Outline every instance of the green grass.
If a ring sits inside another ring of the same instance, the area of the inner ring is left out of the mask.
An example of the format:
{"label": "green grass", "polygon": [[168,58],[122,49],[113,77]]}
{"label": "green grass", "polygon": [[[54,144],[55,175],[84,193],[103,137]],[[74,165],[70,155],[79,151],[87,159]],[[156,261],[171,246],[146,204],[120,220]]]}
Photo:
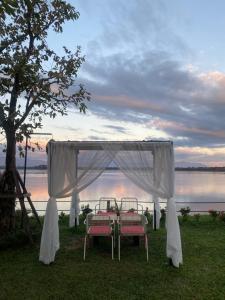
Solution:
{"label": "green grass", "polygon": [[213,222],[211,218],[206,216],[201,216],[199,222],[191,218],[180,225],[182,238],[184,264],[178,269],[169,266],[165,253],[166,243],[166,232],[164,228],[154,231],[149,227],[149,252],[150,256],[149,263],[146,263],[144,248],[131,245],[129,241],[123,241],[121,252],[121,261],[117,261],[117,251],[113,262],[111,259],[110,242],[100,241],[99,245],[89,249],[87,253],[87,259],[84,263],[82,259],[83,251],[83,238],[84,230],[82,226],[77,230],[72,230],[67,227],[67,218],[61,221],[60,229],[61,233],[61,249],[57,254],[55,263],[49,266],[45,266],[38,261],[39,243],[35,246],[19,246],[0,251],[0,299],[106,299],[183,299],[225,299],[225,224],[219,221]]}

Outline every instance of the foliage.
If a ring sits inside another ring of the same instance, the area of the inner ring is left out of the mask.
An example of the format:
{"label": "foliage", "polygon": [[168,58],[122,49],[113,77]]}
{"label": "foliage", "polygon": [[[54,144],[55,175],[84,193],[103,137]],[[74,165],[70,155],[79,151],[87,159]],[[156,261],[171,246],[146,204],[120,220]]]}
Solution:
{"label": "foliage", "polygon": [[152,220],[152,217],[149,211],[149,210],[147,206],[144,212],[144,216],[145,215],[148,221],[148,224],[151,224]]}
{"label": "foliage", "polygon": [[219,212],[218,216],[221,221],[225,222],[225,212],[224,211],[220,211],[222,212]]}
{"label": "foliage", "polygon": [[81,207],[82,213],[85,218],[86,218],[86,216],[87,214],[92,212],[92,210],[89,206],[89,204],[85,205],[86,206],[82,205]]}
{"label": "foliage", "polygon": [[[42,128],[43,115],[54,119],[57,115],[67,115],[69,108],[75,107],[81,112],[85,113],[87,107],[86,104],[90,97],[83,85],[77,82],[78,71],[85,59],[81,54],[80,46],[70,50],[64,46],[62,50],[62,55],[57,54],[55,50],[49,47],[47,40],[48,32],[62,33],[64,23],[68,21],[74,21],[78,19],[79,13],[71,4],[63,0],[53,0],[49,1],[39,0],[1,0],[0,19],[0,133],[5,135],[7,144],[6,149],[6,158],[4,178],[4,182],[0,191],[3,194],[14,194],[16,183],[16,144],[21,155],[24,150],[24,136],[28,137],[36,129]],[[0,199],[0,234],[4,234],[14,229],[15,196]]]}
{"label": "foliage", "polygon": [[64,220],[66,215],[64,215],[66,214],[62,211],[59,216],[59,220],[63,221]]}
{"label": "foliage", "polygon": [[183,221],[187,221],[188,217],[189,214],[191,210],[190,207],[185,207],[187,208],[182,208],[181,207],[180,212],[182,216]]}
{"label": "foliage", "polygon": [[213,220],[214,221],[215,221],[219,213],[216,211],[212,209],[211,208],[208,212],[212,218]]}
{"label": "foliage", "polygon": [[[21,247],[27,244],[31,245],[30,244],[30,241],[28,236],[24,229],[22,228],[21,227],[21,219],[22,215],[21,210],[16,210],[15,215],[15,232],[9,232],[5,235],[1,235],[0,238],[0,250],[6,249],[13,248]],[[35,242],[35,240],[39,240],[41,231],[41,229],[35,218],[32,216],[30,216],[29,219],[30,228],[32,232],[32,238]],[[29,210],[28,213],[30,213]],[[42,222],[42,217],[41,220]]]}
{"label": "foliage", "polygon": [[[60,56],[52,49],[48,46],[47,41],[48,32],[52,30],[57,33],[62,33],[63,29],[63,24],[67,21],[73,21],[78,19],[79,15],[75,8],[65,1],[57,0],[50,1],[34,0],[29,0],[9,1],[3,0],[6,9],[0,9],[0,95],[1,99],[0,106],[0,124],[6,135],[16,132],[16,138],[17,142],[22,142],[25,135],[32,133],[34,129],[41,128],[43,115],[55,118],[57,114],[66,115],[68,107],[75,106],[82,112],[86,112],[86,106],[85,101],[90,99],[89,94],[82,85],[76,85],[76,80],[79,68],[84,61],[80,47],[70,50],[66,47],[63,47],[64,55]],[[8,5],[13,6],[13,13],[8,9]]]}
{"label": "foliage", "polygon": [[17,1],[15,0],[0,0],[0,14],[4,12],[5,12],[9,15],[13,15],[15,14],[15,10],[18,6]]}

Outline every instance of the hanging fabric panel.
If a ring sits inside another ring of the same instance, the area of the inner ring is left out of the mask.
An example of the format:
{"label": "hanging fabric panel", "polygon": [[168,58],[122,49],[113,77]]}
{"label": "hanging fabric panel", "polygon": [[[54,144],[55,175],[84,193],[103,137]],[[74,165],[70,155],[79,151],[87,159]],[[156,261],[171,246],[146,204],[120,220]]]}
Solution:
{"label": "hanging fabric panel", "polygon": [[51,141],[48,145],[48,191],[50,198],[46,209],[46,213],[43,226],[42,233],[40,251],[39,260],[46,264],[48,264],[54,261],[56,252],[59,248],[59,238],[58,217],[58,213],[57,209],[56,198],[66,197],[72,193],[73,185],[75,181],[74,170],[74,153],[72,148],[65,144],[58,144]]}
{"label": "hanging fabric panel", "polygon": [[87,187],[96,180],[109,165],[113,159],[108,155],[106,151],[102,150],[91,150],[87,151],[79,151],[77,162],[78,161],[75,172],[77,175],[76,182],[71,200],[70,216],[70,220],[69,222],[71,228],[75,225],[75,217],[78,221],[79,217],[79,211],[80,213],[79,202],[80,202],[79,193]]}

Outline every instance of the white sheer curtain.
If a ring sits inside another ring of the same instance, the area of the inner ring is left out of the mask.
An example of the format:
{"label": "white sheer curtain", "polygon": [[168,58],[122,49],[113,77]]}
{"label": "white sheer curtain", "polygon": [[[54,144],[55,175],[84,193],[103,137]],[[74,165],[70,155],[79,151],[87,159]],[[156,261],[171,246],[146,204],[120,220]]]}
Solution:
{"label": "white sheer curtain", "polygon": [[167,213],[166,217],[167,233],[167,257],[171,258],[174,266],[179,267],[179,264],[183,264],[182,249],[179,224],[177,215],[176,210],[176,206],[175,202],[173,198],[174,192],[174,154],[172,144],[171,147],[155,147],[154,152],[156,168],[155,169],[157,185],[160,180],[160,187],[161,191],[165,194],[165,198],[167,199]]}
{"label": "white sheer curtain", "polygon": [[43,228],[42,233],[40,251],[39,260],[46,264],[48,264],[54,261],[56,251],[59,249],[59,240],[58,217],[58,213],[57,209],[56,198],[66,197],[71,195],[74,182],[75,182],[74,163],[74,154],[73,149],[66,144],[61,143],[49,142],[48,147],[48,191],[50,198],[47,205]]}
{"label": "white sheer curtain", "polygon": [[91,150],[89,151],[80,151],[77,158],[77,164],[75,173],[77,173],[76,183],[74,189],[71,200],[70,215],[70,220],[69,224],[72,228],[75,224],[75,217],[79,221],[79,215],[80,209],[79,204],[80,200],[79,193],[97,179],[111,162],[113,158],[107,154],[104,150]]}
{"label": "white sheer curtain", "polygon": [[[158,197],[166,199],[168,204],[167,211],[167,256],[172,259],[174,265],[178,267],[181,262],[182,264],[182,250],[181,245],[179,225],[176,213],[176,207],[173,199],[174,187],[174,163],[173,148],[171,144],[161,145],[158,143],[152,145],[152,152],[150,151],[148,144],[138,143],[137,142],[135,151],[129,149],[129,146],[121,144],[113,144],[108,143],[104,148],[112,158],[114,156],[114,161],[124,174],[133,182],[148,193],[152,194],[155,202],[158,219],[158,225],[159,227],[160,212],[160,208],[158,200]],[[171,221],[172,217],[174,221]]]}
{"label": "white sheer curtain", "polygon": [[56,251],[59,249],[59,240],[58,217],[56,198],[62,198],[70,196],[73,194],[71,207],[70,224],[73,224],[75,215],[78,211],[77,207],[79,204],[79,192],[84,189],[100,176],[103,171],[110,163],[112,159],[103,151],[94,150],[92,151],[83,151],[80,154],[80,166],[78,170],[75,162],[79,161],[75,158],[76,152],[72,143],[50,142],[48,145],[48,189],[50,197],[47,207],[42,234],[39,260],[46,264],[48,264],[54,261]]}

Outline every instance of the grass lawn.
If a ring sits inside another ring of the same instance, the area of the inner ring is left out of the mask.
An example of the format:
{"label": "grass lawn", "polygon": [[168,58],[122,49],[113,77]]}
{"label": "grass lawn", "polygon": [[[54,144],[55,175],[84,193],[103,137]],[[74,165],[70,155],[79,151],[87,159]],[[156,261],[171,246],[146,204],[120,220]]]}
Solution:
{"label": "grass lawn", "polygon": [[39,243],[35,246],[22,246],[0,251],[0,299],[124,299],[183,299],[225,299],[225,224],[220,221],[214,221],[208,216],[201,216],[199,222],[190,217],[188,221],[180,224],[181,229],[184,263],[179,269],[169,266],[165,253],[166,245],[166,232],[164,228],[154,231],[149,227],[149,263],[146,262],[144,247],[133,246],[129,241],[123,241],[121,251],[121,261],[117,261],[117,250],[115,254],[115,260],[111,261],[110,242],[100,241],[98,246],[88,249],[86,262],[82,261],[84,226],[76,230],[67,228],[68,219],[64,217],[60,222],[61,240],[61,249],[57,254],[55,263],[49,266],[45,266],[38,261]]}

